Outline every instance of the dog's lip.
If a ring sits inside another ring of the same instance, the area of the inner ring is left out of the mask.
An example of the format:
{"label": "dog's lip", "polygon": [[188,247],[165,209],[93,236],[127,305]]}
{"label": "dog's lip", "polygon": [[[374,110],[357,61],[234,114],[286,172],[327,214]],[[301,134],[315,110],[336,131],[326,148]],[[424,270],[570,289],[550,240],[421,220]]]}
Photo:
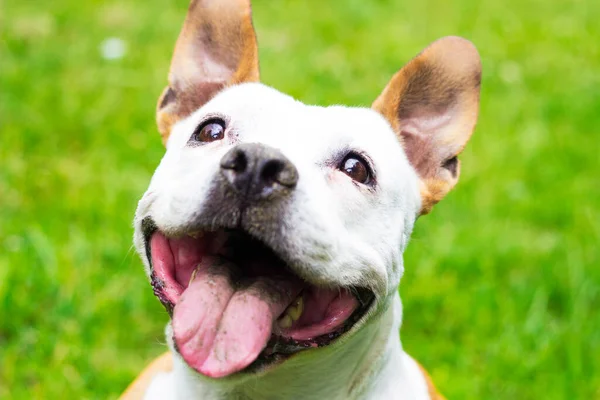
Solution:
{"label": "dog's lip", "polygon": [[[273,335],[264,349],[254,362],[240,372],[245,373],[267,369],[302,350],[326,346],[330,344],[338,338],[352,331],[367,317],[375,302],[375,295],[371,290],[363,288],[350,288],[359,303],[358,307],[334,330],[326,334],[318,336],[309,340],[296,340],[291,337],[281,336],[281,332]],[[180,231],[172,235],[166,235],[149,216],[142,220],[141,231],[144,238],[145,249],[148,261],[152,271],[152,284],[156,295],[171,315],[181,293],[185,288],[178,289],[174,287],[173,282],[165,282],[165,276],[157,276],[154,271],[150,241],[157,232],[167,237],[195,236],[195,234],[206,234],[210,232],[217,232],[220,228],[212,226],[208,230],[198,226]],[[294,275],[299,275],[294,272],[294,266],[287,264],[285,255],[280,259],[286,263]],[[319,286],[308,281],[309,285]],[[279,257],[273,248],[269,247]],[[232,229],[230,226],[224,229]]]}
{"label": "dog's lip", "polygon": [[[149,265],[152,271],[153,266],[150,242],[153,234],[159,231],[166,237],[169,238],[188,236],[194,237],[200,234],[204,234],[212,232],[216,232],[221,229],[240,229],[239,227],[229,226],[209,226],[197,225],[183,228],[171,233],[159,228],[152,217],[146,216],[141,223],[141,232],[143,237],[145,254]],[[327,286],[328,284],[321,281],[315,281],[299,272],[303,268],[297,268],[291,257],[284,253],[277,251],[277,249],[265,243],[289,268],[294,274],[299,276],[309,284],[316,286]],[[361,307],[374,301],[375,295],[371,289],[360,287],[348,288],[354,292],[354,293],[361,305]],[[334,282],[330,282],[329,286],[339,286]],[[264,243],[261,238],[253,237],[256,239]],[[159,281],[157,286],[162,286]],[[174,302],[176,298],[170,300]],[[248,235],[252,236],[249,232]]]}
{"label": "dog's lip", "polygon": [[[280,249],[241,227],[241,225],[212,225],[194,224],[173,230],[160,228],[151,216],[147,216],[142,219],[141,226],[141,232],[143,237],[145,256],[152,269],[152,259],[150,241],[154,232],[159,231],[168,238],[174,238],[186,236],[195,236],[200,234],[213,233],[223,229],[228,230],[239,230],[244,232],[251,237],[262,243],[267,247],[279,258],[286,264],[290,271],[311,285],[327,287],[328,286],[336,287],[341,285],[336,282],[328,282],[321,279],[315,279],[311,276],[306,274],[306,268],[298,264],[296,259]],[[375,295],[371,288],[364,288],[357,286],[349,289],[356,290],[355,294],[361,303],[370,302]]]}

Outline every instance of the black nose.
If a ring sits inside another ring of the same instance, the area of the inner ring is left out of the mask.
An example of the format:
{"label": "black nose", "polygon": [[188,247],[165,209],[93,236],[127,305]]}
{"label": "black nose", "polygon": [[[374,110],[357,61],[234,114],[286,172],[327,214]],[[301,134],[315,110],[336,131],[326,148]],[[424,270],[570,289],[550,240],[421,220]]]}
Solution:
{"label": "black nose", "polygon": [[298,173],[296,168],[279,150],[257,143],[244,143],[236,146],[224,155],[220,162],[221,172],[234,189],[248,199],[264,199],[287,194],[296,187],[298,179]]}

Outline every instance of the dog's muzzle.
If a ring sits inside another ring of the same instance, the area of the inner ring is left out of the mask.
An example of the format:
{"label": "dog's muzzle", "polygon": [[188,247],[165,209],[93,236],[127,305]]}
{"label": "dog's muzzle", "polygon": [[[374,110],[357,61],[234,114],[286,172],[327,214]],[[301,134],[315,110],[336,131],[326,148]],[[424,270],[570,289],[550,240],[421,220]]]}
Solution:
{"label": "dog's muzzle", "polygon": [[270,366],[298,352],[327,345],[350,330],[370,309],[374,297],[372,292],[363,288],[338,286],[333,282],[326,284],[315,282],[297,248],[298,244],[286,236],[286,223],[297,194],[295,190],[299,179],[298,169],[277,149],[257,143],[244,143],[234,147],[223,156],[206,197],[197,212],[176,233],[164,231],[149,216],[143,219],[142,228],[154,292],[172,316],[173,340],[177,350],[189,366],[205,376],[218,378],[244,371],[249,372]]}

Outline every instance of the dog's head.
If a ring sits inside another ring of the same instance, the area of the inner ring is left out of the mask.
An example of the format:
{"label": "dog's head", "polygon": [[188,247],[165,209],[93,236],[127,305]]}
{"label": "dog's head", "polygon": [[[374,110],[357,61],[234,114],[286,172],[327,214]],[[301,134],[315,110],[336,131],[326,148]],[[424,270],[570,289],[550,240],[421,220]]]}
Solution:
{"label": "dog's head", "polygon": [[370,108],[312,107],[259,83],[257,45],[248,1],[194,0],[191,5],[175,49],[167,87],[158,102],[157,120],[167,151],[139,205],[135,221],[135,240],[156,294],[170,313],[174,348],[193,369],[209,377],[222,377],[261,370],[282,363],[291,355],[331,344],[354,334],[388,306],[403,273],[402,255],[417,217],[429,211],[457,182],[460,167],[457,157],[471,135],[477,117],[481,66],[476,49],[466,40],[454,37],[437,40],[396,74]]}

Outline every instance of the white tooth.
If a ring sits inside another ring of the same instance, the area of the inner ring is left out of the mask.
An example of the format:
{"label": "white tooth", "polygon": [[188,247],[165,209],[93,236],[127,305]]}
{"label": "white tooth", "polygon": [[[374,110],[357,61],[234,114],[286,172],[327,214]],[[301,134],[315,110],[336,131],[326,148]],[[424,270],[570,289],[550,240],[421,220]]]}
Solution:
{"label": "white tooth", "polygon": [[197,273],[200,267],[200,263],[193,271],[190,278],[188,285],[189,286],[193,281],[194,280]]}
{"label": "white tooth", "polygon": [[294,301],[286,310],[282,317],[279,318],[277,322],[279,327],[283,329],[289,328],[299,319],[302,314],[304,309],[304,305],[303,296],[299,295]]}
{"label": "white tooth", "polygon": [[279,319],[278,322],[279,327],[283,329],[286,329],[291,327],[293,323],[292,318],[288,315],[286,313],[286,315]]}
{"label": "white tooth", "polygon": [[286,312],[286,315],[289,315],[293,321],[297,321],[303,313],[304,307],[303,297],[299,296],[290,307],[289,306]]}

